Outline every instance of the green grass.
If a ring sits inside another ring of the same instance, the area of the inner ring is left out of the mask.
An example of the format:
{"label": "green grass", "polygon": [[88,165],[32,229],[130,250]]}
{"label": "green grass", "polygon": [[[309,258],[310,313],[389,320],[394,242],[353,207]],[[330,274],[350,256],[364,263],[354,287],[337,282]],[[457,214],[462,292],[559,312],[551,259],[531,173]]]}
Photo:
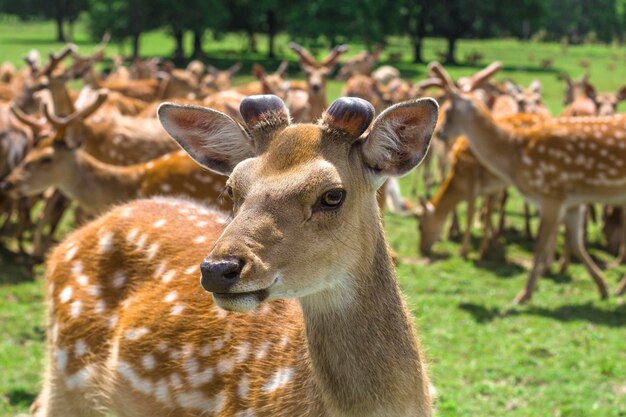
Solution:
{"label": "green grass", "polygon": [[[458,256],[459,242],[441,242],[435,246],[436,260],[429,262],[418,256],[416,224],[413,219],[387,215],[385,219],[389,240],[402,259],[398,268],[400,282],[416,320],[429,363],[431,376],[439,393],[438,416],[518,416],[609,417],[626,416],[626,306],[622,297],[599,302],[595,288],[581,264],[574,264],[566,275],[552,274],[542,280],[532,302],[528,306],[514,307],[510,302],[524,284],[532,257],[532,243],[521,238],[521,199],[514,193],[508,206],[509,228],[500,247],[489,252],[487,259],[478,262],[474,251],[466,261]],[[44,329],[42,297],[42,267],[36,268],[33,274],[7,250],[0,250],[0,385],[0,416],[11,416],[25,411],[39,389],[39,379],[44,365],[43,354]],[[582,59],[592,60],[592,79],[599,89],[614,89],[626,80],[620,77],[625,68],[624,51],[604,46],[572,47],[565,54],[557,44],[525,44],[510,40],[465,41],[460,44],[459,58],[474,50],[482,51],[486,63],[495,58],[503,61],[507,69],[504,74],[526,84],[535,77],[542,80],[547,101],[554,111],[558,110],[563,87],[556,79],[557,71],[568,70],[577,75],[582,72],[577,63]],[[1,22],[0,27],[0,60],[9,59],[17,62],[27,49],[35,47],[43,51],[56,50],[61,45],[48,41],[54,32],[51,24],[22,24]],[[230,35],[220,44],[207,39],[208,61],[225,65],[238,59],[248,63],[263,56],[243,52],[244,39]],[[172,48],[171,41],[158,31],[143,38],[143,53],[167,55]],[[601,250],[598,227],[591,224],[590,239],[593,255],[603,262],[611,257]],[[527,61],[531,50],[538,61],[549,56],[555,60],[555,71],[540,71]],[[405,62],[400,65],[405,75],[418,80],[425,68]],[[430,59],[445,46],[441,40],[428,40],[425,56]],[[615,288],[626,268],[605,271],[611,287]],[[401,39],[394,39],[388,48],[405,51],[405,58],[409,60],[409,48]],[[408,196],[416,176],[412,174],[402,180],[403,189]],[[91,45],[78,29],[76,40],[82,50],[87,51]],[[470,73],[477,68],[460,66],[450,69],[453,76]],[[332,81],[329,96],[339,95],[340,84]],[[613,53],[618,57],[615,71],[607,70]],[[286,39],[281,37],[278,44],[285,50]],[[71,229],[71,221],[65,220],[64,231]],[[480,235],[476,229],[473,235],[477,241]],[[238,83],[250,78],[241,77]]]}

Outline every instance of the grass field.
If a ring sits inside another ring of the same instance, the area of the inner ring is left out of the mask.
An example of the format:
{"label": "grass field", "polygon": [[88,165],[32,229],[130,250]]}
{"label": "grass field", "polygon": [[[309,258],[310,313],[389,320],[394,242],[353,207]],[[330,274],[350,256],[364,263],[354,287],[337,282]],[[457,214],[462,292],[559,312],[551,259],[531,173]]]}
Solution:
{"label": "grass field", "polygon": [[[437,405],[439,416],[494,416],[609,417],[626,416],[626,306],[622,297],[599,301],[593,284],[581,264],[574,264],[567,275],[553,274],[542,280],[532,303],[522,307],[512,306],[511,301],[524,283],[531,260],[532,242],[521,237],[521,199],[514,194],[508,207],[509,227],[500,247],[489,252],[486,260],[478,261],[474,252],[467,261],[458,256],[459,242],[442,242],[435,247],[436,257],[430,261],[417,256],[416,222],[412,219],[386,215],[385,222],[389,240],[401,258],[398,270],[401,284],[416,321],[427,356],[433,381],[439,393]],[[37,392],[43,363],[44,326],[41,290],[43,267],[36,268],[33,275],[7,250],[0,250],[0,380],[0,417],[10,416],[25,411]],[[466,41],[461,43],[459,56],[477,49],[485,56],[485,63],[495,58],[503,61],[507,69],[503,75],[527,83],[534,78],[542,80],[547,101],[555,112],[559,109],[563,86],[556,80],[557,71],[566,70],[577,76],[582,72],[578,64],[581,59],[590,59],[592,79],[599,89],[617,88],[626,78],[626,50],[602,46],[571,47],[565,54],[557,44],[524,44],[510,40],[495,41]],[[0,60],[18,61],[27,49],[55,50],[60,46],[47,40],[54,32],[51,24],[21,24],[0,22]],[[232,35],[218,45],[207,40],[208,60],[224,65],[239,59],[250,62],[260,57],[241,52],[245,41]],[[165,55],[172,49],[171,42],[161,33],[151,33],[143,39],[143,53]],[[527,60],[532,50],[536,62],[549,57],[554,59],[555,70],[540,71]],[[407,76],[419,80],[425,68],[402,62],[400,66]],[[444,46],[440,40],[429,40],[426,45],[426,58],[433,58]],[[612,289],[626,271],[626,266],[605,272]],[[592,243],[591,253],[605,263],[611,256]],[[405,58],[409,58],[407,45],[400,39],[392,41],[389,49],[406,51]],[[93,45],[87,41],[79,28],[76,40],[82,51]],[[403,189],[408,196],[416,176],[412,174],[402,180]],[[450,70],[454,76],[475,71],[475,67],[458,67]],[[600,241],[597,226],[591,225],[590,242]],[[332,81],[330,95],[338,95],[339,85]],[[607,66],[615,56],[616,70],[610,71]],[[69,220],[64,223],[64,231],[72,229]],[[279,41],[284,48],[286,38]]]}

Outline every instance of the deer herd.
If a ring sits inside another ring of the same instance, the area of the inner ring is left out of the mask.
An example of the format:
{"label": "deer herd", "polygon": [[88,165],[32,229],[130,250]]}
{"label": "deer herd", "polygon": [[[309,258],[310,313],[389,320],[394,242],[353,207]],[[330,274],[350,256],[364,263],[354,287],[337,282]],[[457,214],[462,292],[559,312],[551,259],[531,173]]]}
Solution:
{"label": "deer herd", "polygon": [[[428,256],[451,219],[450,233],[458,232],[457,205],[468,202],[460,255],[469,256],[474,219],[480,211],[484,231],[479,256],[502,239],[508,191],[511,186],[539,211],[533,265],[516,303],[529,302],[538,280],[554,263],[559,226],[566,226],[561,269],[566,270],[572,254],[581,260],[603,299],[610,293],[602,271],[586,250],[586,225],[594,204],[602,204],[602,230],[619,263],[626,261],[626,227],[622,206],[626,205],[626,116],[617,113],[617,104],[626,98],[626,87],[616,93],[597,93],[586,77],[574,81],[566,77],[566,110],[555,118],[542,103],[540,83],[534,82],[527,88],[509,81],[492,81],[502,65],[495,63],[469,77],[454,81],[439,63],[430,64],[427,78],[416,84],[401,78],[398,70],[389,66],[376,67],[382,46],[344,61],[337,77],[345,81],[341,97],[328,105],[327,82],[348,47],[341,44],[320,61],[299,44],[289,43],[299,60],[305,81],[287,79],[287,61],[272,73],[256,63],[251,70],[257,81],[233,86],[239,63],[223,71],[194,60],[184,70],[155,59],[133,61],[128,68],[120,58],[106,74],[98,72],[108,41],[106,37],[90,56],[81,55],[73,44],[49,56],[44,66],[35,50],[23,58],[27,65],[19,70],[7,63],[0,65],[0,214],[2,235],[16,240],[20,251],[37,260],[46,259],[47,360],[43,388],[30,409],[33,416],[203,416],[431,416],[431,388],[411,317],[398,287],[391,250],[386,241],[380,213],[387,207],[417,219],[420,251]],[[395,179],[423,163],[425,185],[433,184],[432,163],[437,162],[441,184],[433,197],[414,205],[402,198]],[[63,215],[72,215],[81,227],[56,245],[56,232]],[[526,206],[525,236],[532,235],[530,208]],[[78,79],[84,84],[79,93],[68,87]],[[618,285],[618,295],[626,292],[626,278]]]}

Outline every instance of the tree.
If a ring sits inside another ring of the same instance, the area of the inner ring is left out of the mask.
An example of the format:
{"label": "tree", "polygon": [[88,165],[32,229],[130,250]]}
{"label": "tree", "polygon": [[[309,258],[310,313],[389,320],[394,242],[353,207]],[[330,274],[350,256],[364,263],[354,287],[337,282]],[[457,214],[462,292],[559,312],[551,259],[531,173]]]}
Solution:
{"label": "tree", "polygon": [[90,29],[94,37],[100,38],[105,32],[109,31],[113,38],[120,40],[130,38],[132,45],[132,54],[133,58],[138,57],[140,53],[140,37],[143,32],[154,29],[162,25],[162,21],[159,17],[160,10],[157,6],[157,2],[148,0],[91,0],[90,4],[89,13]]}
{"label": "tree", "polygon": [[401,18],[399,21],[400,25],[401,34],[408,34],[413,48],[413,63],[419,63],[423,62],[422,52],[423,42],[427,32],[427,24],[429,16],[430,4],[429,0],[404,0],[399,10]]}
{"label": "tree", "polygon": [[51,1],[43,0],[4,0],[0,5],[0,11],[18,16],[20,19],[39,18],[44,18],[53,19],[56,24],[56,39],[60,42],[66,42],[66,36],[63,23],[67,22],[72,26],[82,12],[86,10],[88,6],[88,0],[55,0]]}

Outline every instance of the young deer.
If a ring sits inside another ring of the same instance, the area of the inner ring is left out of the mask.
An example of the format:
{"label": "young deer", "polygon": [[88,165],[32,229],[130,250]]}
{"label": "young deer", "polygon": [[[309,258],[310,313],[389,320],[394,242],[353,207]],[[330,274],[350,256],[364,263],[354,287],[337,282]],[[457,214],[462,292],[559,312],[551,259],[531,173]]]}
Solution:
{"label": "young deer", "polygon": [[571,251],[581,259],[597,286],[602,298],[606,298],[608,293],[602,273],[586,251],[583,236],[584,204],[590,202],[626,202],[626,168],[622,160],[626,157],[626,129],[623,115],[598,118],[562,118],[525,128],[512,128],[497,122],[484,106],[475,98],[464,93],[458,89],[443,68],[437,62],[431,67],[446,83],[446,89],[451,101],[442,131],[449,135],[465,134],[472,150],[478,159],[493,172],[507,182],[516,186],[525,197],[539,206],[540,224],[536,245],[534,262],[526,287],[515,300],[522,303],[530,299],[538,279],[552,262],[555,250],[557,232],[561,219],[565,220],[568,244]]}
{"label": "young deer", "polygon": [[339,57],[348,50],[347,45],[337,45],[323,61],[317,61],[301,46],[291,41],[288,46],[299,56],[301,69],[305,73],[308,89],[308,95],[310,107],[310,121],[314,121],[320,118],[327,105],[326,98],[326,84],[327,78],[336,65]]}
{"label": "young deer", "polygon": [[[224,114],[205,108],[164,104],[158,112],[165,128],[198,163],[228,176],[227,194],[234,200],[233,220],[189,201],[167,199],[140,200],[118,208],[72,234],[49,258],[47,274],[47,299],[49,307],[48,364],[43,390],[33,408],[40,417],[116,414],[121,417],[162,415],[189,416],[286,417],[301,416],[370,417],[431,416],[427,376],[409,312],[399,290],[376,204],[375,192],[388,175],[401,175],[419,164],[427,150],[437,117],[437,103],[430,98],[396,105],[377,117],[366,135],[374,114],[371,105],[358,99],[340,98],[332,104],[318,124],[291,124],[286,105],[276,96],[253,96],[240,105],[246,128]],[[195,279],[201,273],[201,286],[214,295],[203,294]]]}

